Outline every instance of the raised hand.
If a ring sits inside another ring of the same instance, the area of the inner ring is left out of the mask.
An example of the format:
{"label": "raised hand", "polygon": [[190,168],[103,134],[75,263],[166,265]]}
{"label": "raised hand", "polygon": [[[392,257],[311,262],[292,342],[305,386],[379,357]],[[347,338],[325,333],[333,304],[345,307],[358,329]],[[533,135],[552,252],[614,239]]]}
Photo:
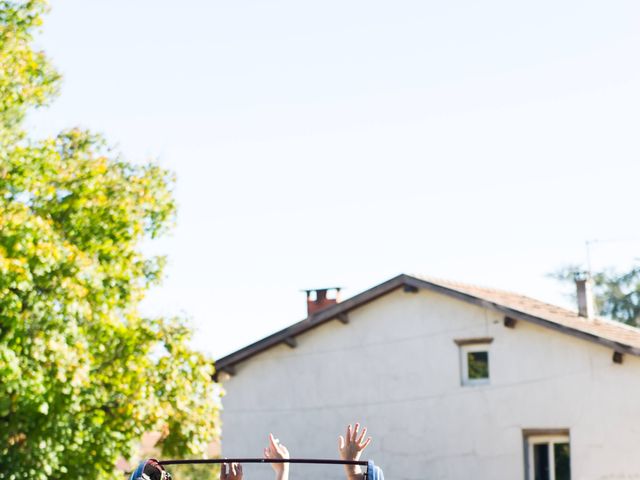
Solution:
{"label": "raised hand", "polygon": [[222,463],[220,471],[220,480],[242,480],[243,474],[242,465],[238,463],[230,463],[232,464]]}
{"label": "raised hand", "polygon": [[[268,446],[264,450],[264,458],[269,459],[289,459],[290,457],[288,449],[283,445],[279,443],[279,440],[270,433]],[[289,463],[270,463],[275,473],[276,480],[288,480],[289,474]]]}
{"label": "raised hand", "polygon": [[[360,426],[358,422],[353,427],[350,423],[347,427],[345,437],[339,435],[339,451],[341,459],[345,460],[354,461],[359,460],[363,451],[371,443],[371,437],[366,438],[367,429],[363,428],[360,432]],[[357,465],[344,465],[345,471],[349,480],[360,480],[362,477],[362,469]]]}

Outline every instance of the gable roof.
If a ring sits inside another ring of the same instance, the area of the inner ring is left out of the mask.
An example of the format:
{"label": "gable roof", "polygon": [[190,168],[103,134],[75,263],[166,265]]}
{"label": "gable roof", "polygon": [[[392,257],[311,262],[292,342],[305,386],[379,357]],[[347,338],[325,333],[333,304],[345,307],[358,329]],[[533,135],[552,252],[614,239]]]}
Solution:
{"label": "gable roof", "polygon": [[295,346],[295,337],[332,320],[348,321],[348,312],[402,287],[406,292],[415,292],[422,289],[439,293],[504,314],[506,318],[531,322],[570,335],[600,344],[609,348],[620,354],[626,353],[640,356],[640,329],[617,322],[601,318],[586,319],[575,312],[522,295],[515,293],[444,280],[401,274],[342,302],[318,311],[307,318],[215,361],[216,372],[225,371],[233,374],[235,365],[246,360],[263,351],[282,343]]}

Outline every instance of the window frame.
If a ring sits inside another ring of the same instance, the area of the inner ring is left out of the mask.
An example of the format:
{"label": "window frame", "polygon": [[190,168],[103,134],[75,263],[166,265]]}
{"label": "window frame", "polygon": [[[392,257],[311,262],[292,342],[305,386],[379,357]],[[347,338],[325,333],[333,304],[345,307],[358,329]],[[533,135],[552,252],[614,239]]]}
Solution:
{"label": "window frame", "polygon": [[[490,341],[484,341],[475,343],[459,344],[460,350],[461,374],[461,386],[474,386],[489,385],[491,382],[491,364]],[[469,378],[469,371],[468,354],[477,352],[487,352],[488,374],[487,378],[483,378],[473,379]]]}
{"label": "window frame", "polygon": [[[525,467],[527,480],[535,480],[534,446],[539,445],[547,445],[548,451],[550,480],[555,480],[556,469],[554,445],[567,443],[569,446],[569,451],[571,451],[571,443],[569,431],[564,431],[555,433],[525,433],[525,440],[526,460]],[[569,456],[569,461],[571,466],[571,456]]]}

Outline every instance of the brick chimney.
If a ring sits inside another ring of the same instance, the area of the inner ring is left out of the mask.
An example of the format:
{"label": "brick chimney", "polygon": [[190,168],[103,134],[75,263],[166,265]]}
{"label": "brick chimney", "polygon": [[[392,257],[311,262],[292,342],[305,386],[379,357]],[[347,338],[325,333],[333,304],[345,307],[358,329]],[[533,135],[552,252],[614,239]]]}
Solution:
{"label": "brick chimney", "polygon": [[[317,312],[332,305],[334,305],[340,302],[340,287],[329,287],[329,288],[305,290],[307,298],[307,313],[308,317]],[[330,299],[328,293],[331,292],[335,292]]]}
{"label": "brick chimney", "polygon": [[577,292],[578,312],[579,316],[589,319],[593,319],[595,316],[595,309],[592,288],[592,280],[589,272],[579,272],[575,274],[576,288]]}

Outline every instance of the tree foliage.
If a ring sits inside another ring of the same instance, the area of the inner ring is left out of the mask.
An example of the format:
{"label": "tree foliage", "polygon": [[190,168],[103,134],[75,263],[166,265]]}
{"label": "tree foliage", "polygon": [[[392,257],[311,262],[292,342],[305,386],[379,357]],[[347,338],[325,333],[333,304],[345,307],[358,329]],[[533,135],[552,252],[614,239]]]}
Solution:
{"label": "tree foliage", "polygon": [[[607,269],[591,274],[596,309],[600,315],[608,317],[626,324],[640,327],[640,266],[635,265],[627,272],[620,273],[612,269]],[[573,281],[576,274],[582,270],[577,266],[567,266],[552,274],[552,277],[565,282]]]}
{"label": "tree foliage", "polygon": [[164,258],[145,256],[140,243],[163,233],[174,223],[173,175],[154,164],[129,164],[109,149],[99,136],[73,129],[43,140],[31,139],[21,126],[28,109],[48,104],[58,90],[59,77],[42,52],[33,51],[32,35],[47,7],[42,0],[25,1],[0,1],[0,479],[114,479],[114,463],[119,456],[130,458],[141,435],[147,431],[162,431],[162,453],[174,456],[201,455],[208,441],[216,438],[220,390],[211,380],[212,362],[189,347],[190,330],[182,319],[142,318],[138,307],[147,290],[161,279]]}

